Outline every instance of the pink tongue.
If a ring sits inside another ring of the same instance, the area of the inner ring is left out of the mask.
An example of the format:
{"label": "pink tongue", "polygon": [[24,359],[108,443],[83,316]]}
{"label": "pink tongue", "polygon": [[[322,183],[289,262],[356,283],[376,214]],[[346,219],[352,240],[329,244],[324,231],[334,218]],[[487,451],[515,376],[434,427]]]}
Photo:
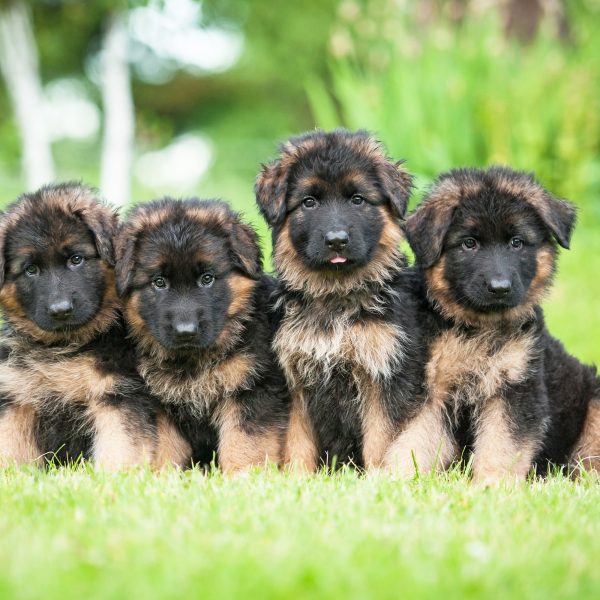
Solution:
{"label": "pink tongue", "polygon": [[347,260],[347,258],[342,256],[336,256],[330,259],[330,263],[334,264],[338,264],[345,263]]}

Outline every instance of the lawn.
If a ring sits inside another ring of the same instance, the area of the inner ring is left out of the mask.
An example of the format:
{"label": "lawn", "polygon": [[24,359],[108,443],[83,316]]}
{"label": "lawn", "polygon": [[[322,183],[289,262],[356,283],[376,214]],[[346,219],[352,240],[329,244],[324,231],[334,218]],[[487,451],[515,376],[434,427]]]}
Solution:
{"label": "lawn", "polygon": [[463,475],[454,472],[401,484],[379,476],[364,478],[347,469],[334,476],[322,474],[305,479],[269,471],[226,481],[218,473],[206,477],[198,471],[153,473],[142,470],[126,474],[102,474],[82,466],[74,469],[4,471],[0,475],[0,598],[9,598],[213,598],[458,598],[481,597],[510,598],[598,598],[600,594],[600,485],[591,476],[576,482],[558,476],[513,487],[483,488],[470,485]]}

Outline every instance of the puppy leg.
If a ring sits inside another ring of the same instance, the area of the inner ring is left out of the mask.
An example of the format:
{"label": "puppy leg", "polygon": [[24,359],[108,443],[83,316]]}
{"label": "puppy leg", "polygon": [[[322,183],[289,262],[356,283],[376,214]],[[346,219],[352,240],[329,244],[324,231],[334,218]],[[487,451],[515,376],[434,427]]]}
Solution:
{"label": "puppy leg", "polygon": [[600,399],[593,399],[589,405],[583,429],[571,457],[571,464],[580,464],[585,470],[594,471],[600,474]]}
{"label": "puppy leg", "polygon": [[190,464],[192,456],[192,450],[190,444],[182,435],[165,413],[160,412],[157,417],[157,446],[153,461],[153,466],[159,469],[169,465],[171,465],[182,468]]}
{"label": "puppy leg", "polygon": [[384,410],[379,395],[375,389],[371,389],[365,396],[363,400],[364,404],[362,424],[363,440],[363,463],[367,469],[379,469],[383,464],[385,455],[393,439],[393,425]]}
{"label": "puppy leg", "polygon": [[255,466],[265,467],[269,462],[279,464],[281,457],[281,434],[276,428],[269,427],[249,433],[243,426],[242,404],[231,399],[225,401],[218,415],[219,440],[218,447],[218,462],[223,471],[228,474],[234,474],[244,472]]}
{"label": "puppy leg", "polygon": [[313,430],[307,410],[304,399],[301,393],[295,392],[292,395],[292,403],[285,443],[284,452],[284,462],[291,470],[300,472],[309,473],[317,470],[318,453]]}
{"label": "puppy leg", "polygon": [[457,445],[446,423],[444,407],[438,402],[428,402],[416,416],[406,424],[403,430],[391,444],[386,453],[384,460],[385,467],[394,476],[401,478],[409,478],[415,476],[415,461],[420,473],[425,473],[434,469],[443,470],[447,468],[456,457],[458,453]]}
{"label": "puppy leg", "polygon": [[11,404],[4,407],[0,413],[0,468],[13,464],[36,463],[41,460],[41,453],[36,443],[34,434],[36,419],[34,407],[27,405],[17,405]]}
{"label": "puppy leg", "polygon": [[130,414],[125,410],[110,404],[100,402],[94,405],[92,412],[94,431],[94,443],[92,451],[92,457],[95,464],[102,469],[113,471],[142,464],[152,464],[153,452],[156,442],[152,435],[142,426],[138,426],[136,416]]}
{"label": "puppy leg", "polygon": [[505,402],[502,398],[495,397],[486,401],[479,415],[476,425],[473,467],[473,481],[479,483],[498,483],[504,479],[511,478],[519,481],[525,479],[532,466],[536,448],[536,443],[526,438],[518,442],[509,426],[510,422],[507,412]]}

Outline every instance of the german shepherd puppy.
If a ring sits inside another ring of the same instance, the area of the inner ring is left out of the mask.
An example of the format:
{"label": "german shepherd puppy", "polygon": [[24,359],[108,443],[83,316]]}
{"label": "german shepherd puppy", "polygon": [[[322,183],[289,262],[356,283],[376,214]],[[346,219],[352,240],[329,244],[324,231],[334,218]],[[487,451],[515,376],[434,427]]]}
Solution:
{"label": "german shepherd puppy", "polygon": [[278,368],[271,349],[271,326],[267,305],[273,284],[262,272],[262,259],[256,233],[220,201],[163,199],[136,207],[117,237],[117,287],[124,300],[124,313],[138,352],[138,369],[152,393],[159,398],[170,419],[190,449],[189,455],[180,455],[179,464],[191,462],[207,465],[214,459],[225,472],[235,472],[270,461],[278,463],[289,410],[284,377]]}
{"label": "german shepherd puppy", "polygon": [[141,391],[142,383],[135,375],[133,355],[128,349],[118,315],[118,302],[114,285],[113,237],[118,217],[109,207],[101,203],[88,188],[70,183],[45,187],[34,193],[24,195],[8,208],[0,220],[0,302],[5,320],[2,360],[0,364],[0,463],[40,462],[43,456],[72,461],[83,455],[102,467],[111,469],[151,460],[156,436],[155,410]]}
{"label": "german shepherd puppy", "polygon": [[317,131],[292,138],[281,146],[280,158],[262,168],[255,186],[258,205],[273,231],[273,262],[280,280],[277,303],[280,321],[274,340],[274,349],[285,372],[292,397],[292,407],[284,458],[291,467],[313,472],[319,465],[350,462],[363,467],[386,467],[394,457],[393,442],[404,421],[414,413],[422,397],[422,350],[415,306],[404,284],[405,258],[398,247],[403,237],[400,225],[411,190],[411,176],[387,156],[379,143],[367,133],[338,130],[329,133]]}
{"label": "german shepherd puppy", "polygon": [[[407,429],[403,451],[413,448],[422,469],[428,469],[439,456],[447,463],[465,446],[473,450],[473,478],[478,481],[497,481],[509,475],[523,480],[534,464],[543,472],[549,462],[564,466],[581,458],[597,469],[600,465],[600,384],[594,369],[580,364],[547,332],[539,303],[550,286],[555,270],[557,244],[568,249],[576,213],[571,203],[555,198],[529,175],[497,166],[487,170],[459,169],[440,176],[420,206],[406,221],[407,236],[416,256],[420,280],[423,316],[430,342],[427,368],[428,404]],[[426,431],[442,432],[433,443],[422,444]]]}

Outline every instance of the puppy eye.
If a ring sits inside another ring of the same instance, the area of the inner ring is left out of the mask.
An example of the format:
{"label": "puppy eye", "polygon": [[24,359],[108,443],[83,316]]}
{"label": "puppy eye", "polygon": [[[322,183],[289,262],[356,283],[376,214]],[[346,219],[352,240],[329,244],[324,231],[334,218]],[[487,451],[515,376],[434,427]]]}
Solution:
{"label": "puppy eye", "polygon": [[524,244],[523,240],[517,237],[513,237],[510,241],[511,248],[518,249],[522,248],[523,244]]}
{"label": "puppy eye", "polygon": [[162,289],[163,289],[167,287],[167,282],[165,278],[158,276],[160,277],[156,277],[152,280],[152,284],[155,288]]}
{"label": "puppy eye", "polygon": [[211,287],[214,281],[215,277],[210,273],[205,273],[200,276],[200,277],[199,281],[201,286],[206,287]]}
{"label": "puppy eye", "polygon": [[462,241],[462,246],[463,248],[468,250],[472,250],[476,249],[479,245],[478,241],[474,238],[470,237],[466,238]]}
{"label": "puppy eye", "polygon": [[34,276],[38,274],[39,274],[39,267],[34,264],[30,264],[25,267],[25,273],[29,276]]}
{"label": "puppy eye", "polygon": [[75,266],[77,266],[84,262],[84,258],[83,256],[78,254],[73,254],[68,260],[69,264]]}
{"label": "puppy eye", "polygon": [[364,197],[358,194],[356,194],[351,197],[351,202],[355,205],[361,205],[364,201]]}
{"label": "puppy eye", "polygon": [[316,199],[312,196],[308,196],[303,199],[302,203],[305,208],[312,208],[316,207],[317,203]]}

